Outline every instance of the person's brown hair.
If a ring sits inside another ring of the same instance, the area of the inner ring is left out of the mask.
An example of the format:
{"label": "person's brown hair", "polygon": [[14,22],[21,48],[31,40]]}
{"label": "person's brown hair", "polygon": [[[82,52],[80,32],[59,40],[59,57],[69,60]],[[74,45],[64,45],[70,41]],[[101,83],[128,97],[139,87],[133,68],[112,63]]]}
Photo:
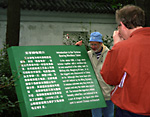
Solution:
{"label": "person's brown hair", "polygon": [[116,11],[116,21],[118,24],[119,26],[120,22],[121,21],[128,29],[132,29],[135,28],[139,26],[144,26],[145,24],[145,16],[144,9],[143,11],[140,7],[133,5],[127,5],[122,8]]}

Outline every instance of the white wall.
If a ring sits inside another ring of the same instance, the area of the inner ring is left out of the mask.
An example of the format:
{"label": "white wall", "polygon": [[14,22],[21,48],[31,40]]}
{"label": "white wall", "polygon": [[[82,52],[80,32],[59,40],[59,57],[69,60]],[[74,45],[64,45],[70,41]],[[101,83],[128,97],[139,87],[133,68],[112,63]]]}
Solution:
{"label": "white wall", "polygon": [[4,21],[0,21],[0,50],[2,48],[6,38],[6,22]]}
{"label": "white wall", "polygon": [[[21,12],[20,34],[20,46],[35,45],[62,45],[63,43],[63,32],[66,31],[85,31],[90,32],[97,31],[101,32],[104,36],[108,35],[111,36],[116,25],[115,20],[115,16],[111,14],[89,14],[73,13],[59,12],[31,11],[26,11],[28,10]],[[2,47],[2,44],[6,37],[6,19],[7,21],[6,14],[6,10],[0,9],[0,47]]]}

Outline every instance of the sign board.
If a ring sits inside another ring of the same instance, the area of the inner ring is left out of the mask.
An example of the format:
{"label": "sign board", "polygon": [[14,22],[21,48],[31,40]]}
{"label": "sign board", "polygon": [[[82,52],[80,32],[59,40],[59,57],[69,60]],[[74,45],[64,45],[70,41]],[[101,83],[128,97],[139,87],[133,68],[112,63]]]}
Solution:
{"label": "sign board", "polygon": [[45,115],[60,113],[74,111],[90,109],[104,107],[106,107],[105,101],[103,96],[95,74],[85,48],[85,46],[65,45],[60,45],[58,46],[15,46],[8,48],[8,52],[11,69],[14,77],[17,95],[19,102],[22,115],[24,117],[40,116]]}

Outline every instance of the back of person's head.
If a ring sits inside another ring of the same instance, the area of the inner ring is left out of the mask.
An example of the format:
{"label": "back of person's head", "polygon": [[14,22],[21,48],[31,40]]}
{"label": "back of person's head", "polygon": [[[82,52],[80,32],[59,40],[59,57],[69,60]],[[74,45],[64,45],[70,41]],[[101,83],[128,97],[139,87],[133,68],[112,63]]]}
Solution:
{"label": "back of person's head", "polygon": [[118,24],[119,25],[121,21],[128,29],[132,29],[135,28],[139,26],[144,26],[145,24],[145,16],[144,9],[143,11],[140,7],[133,5],[127,5],[122,8],[116,11],[116,21]]}

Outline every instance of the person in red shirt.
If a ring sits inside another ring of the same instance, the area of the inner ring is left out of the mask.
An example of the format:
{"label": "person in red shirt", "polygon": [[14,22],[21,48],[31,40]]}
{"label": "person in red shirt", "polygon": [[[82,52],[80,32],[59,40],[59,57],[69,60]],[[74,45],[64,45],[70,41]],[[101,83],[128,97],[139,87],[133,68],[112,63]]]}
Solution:
{"label": "person in red shirt", "polygon": [[150,27],[143,27],[145,24],[145,13],[140,7],[132,5],[127,5],[122,8],[116,11],[116,21],[118,25],[118,30],[114,31],[113,37],[114,41],[114,45],[110,51],[108,51],[107,55],[102,68],[100,72],[105,82],[109,84],[110,85],[115,85],[115,89],[112,91],[111,95],[111,99],[113,103],[117,106],[116,115],[116,117],[141,117],[150,116]]}

